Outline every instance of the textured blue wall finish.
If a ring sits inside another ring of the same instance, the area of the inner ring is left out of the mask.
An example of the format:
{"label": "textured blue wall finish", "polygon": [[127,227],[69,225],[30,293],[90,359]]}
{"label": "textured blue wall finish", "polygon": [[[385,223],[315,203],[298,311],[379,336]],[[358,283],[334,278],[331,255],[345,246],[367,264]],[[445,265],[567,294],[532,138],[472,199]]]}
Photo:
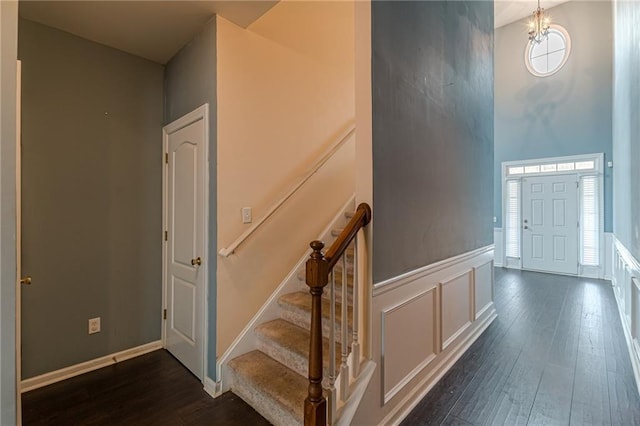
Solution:
{"label": "textured blue wall finish", "polygon": [[616,28],[615,29],[615,68],[613,114],[614,191],[614,234],[636,258],[640,260],[640,166],[640,95],[640,30],[637,25],[640,21],[640,2],[620,1],[614,3]]}
{"label": "textured blue wall finish", "polygon": [[418,268],[492,243],[493,157],[493,2],[376,2],[372,3],[373,180],[374,219],[373,278],[376,283]]}
{"label": "textured blue wall finish", "polygon": [[[611,2],[569,2],[548,10],[555,22],[566,28],[572,40],[571,54],[565,66],[555,74],[544,78],[536,77],[529,73],[524,63],[524,52],[527,45],[527,36],[524,21],[519,21],[495,30],[495,127],[494,214],[497,219],[496,227],[502,227],[501,184],[501,162],[506,161],[597,153],[604,152],[606,161],[612,160],[612,35]],[[612,231],[612,170],[605,167],[604,221],[606,233]]]}

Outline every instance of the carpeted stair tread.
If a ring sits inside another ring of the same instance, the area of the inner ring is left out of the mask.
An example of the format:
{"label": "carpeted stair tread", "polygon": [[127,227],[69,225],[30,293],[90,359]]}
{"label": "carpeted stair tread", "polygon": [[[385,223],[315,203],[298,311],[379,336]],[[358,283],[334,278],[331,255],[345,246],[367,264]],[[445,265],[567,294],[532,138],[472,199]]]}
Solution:
{"label": "carpeted stair tread", "polygon": [[[290,308],[298,311],[308,313],[310,316],[311,310],[311,295],[306,292],[294,292],[292,293],[288,293],[280,297],[278,301],[279,305],[283,308]],[[322,314],[323,320],[328,320],[330,316],[330,301],[322,297]],[[341,324],[341,314],[342,308],[340,302],[336,302],[336,323]],[[352,306],[348,305],[347,307],[348,327],[352,328]]]}
{"label": "carpeted stair tread", "polygon": [[[308,374],[308,357],[310,337],[310,331],[282,319],[277,319],[259,325],[255,330],[257,337],[265,345],[260,347],[260,349],[276,360],[286,365],[300,374],[306,377]],[[328,373],[329,359],[329,340],[324,337],[323,348],[323,367]],[[336,343],[336,368],[339,368],[341,357],[341,347],[340,343]]]}
{"label": "carpeted stair tread", "polygon": [[302,424],[303,420],[304,400],[307,394],[308,380],[304,377],[259,351],[253,351],[231,360],[228,365],[235,375],[234,380],[233,391],[241,397],[271,422],[276,425],[297,423]]}

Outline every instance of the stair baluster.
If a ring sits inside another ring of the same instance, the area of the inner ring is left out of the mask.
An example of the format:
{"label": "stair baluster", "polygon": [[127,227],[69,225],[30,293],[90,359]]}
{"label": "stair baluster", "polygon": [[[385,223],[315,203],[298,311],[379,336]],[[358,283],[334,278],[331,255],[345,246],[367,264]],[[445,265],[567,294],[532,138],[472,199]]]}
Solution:
{"label": "stair baluster", "polygon": [[341,291],[342,295],[341,312],[341,344],[342,354],[340,372],[340,397],[342,402],[346,401],[348,397],[349,373],[348,365],[347,361],[348,357],[348,309],[348,281],[347,272],[346,253],[341,256],[342,264],[342,282]]}
{"label": "stair baluster", "polygon": [[[337,409],[337,392],[335,387],[336,373],[336,367],[335,363],[336,355],[335,334],[335,330],[332,325],[329,330],[329,387],[327,391],[328,403],[328,420],[330,425],[334,423]],[[330,300],[330,325],[336,324],[336,312],[335,305],[336,301],[335,278],[335,274],[333,270],[331,271]]]}
{"label": "stair baluster", "polygon": [[353,319],[352,324],[352,332],[351,355],[352,359],[351,370],[352,376],[354,379],[358,377],[360,368],[360,347],[358,339],[359,321],[359,308],[358,291],[360,287],[358,271],[359,267],[358,262],[360,257],[358,253],[358,235],[354,240],[353,272],[353,289],[352,299],[353,303],[352,316]]}
{"label": "stair baluster", "polygon": [[[309,354],[309,378],[308,395],[304,402],[304,425],[325,425],[328,419],[331,425],[335,422],[338,411],[338,400],[344,404],[348,399],[351,374],[356,378],[359,370],[360,348],[358,341],[358,333],[359,311],[357,306],[359,286],[357,271],[357,239],[360,230],[371,221],[371,208],[366,204],[360,204],[352,218],[325,255],[321,252],[325,244],[318,240],[309,243],[313,251],[306,263],[306,281],[312,297]],[[329,281],[330,272],[331,276],[329,318],[329,354],[328,391],[329,405],[323,394],[322,385],[323,366],[322,307],[321,300],[324,288]],[[336,316],[336,296],[334,267],[342,260],[340,326],[341,362],[339,374],[336,378],[336,365],[335,329],[337,325]],[[354,245],[352,284],[353,288],[353,303],[350,334],[349,329],[349,304],[347,256],[347,248]],[[351,346],[352,354],[352,369],[349,364],[349,350]],[[337,378],[340,382],[336,393],[335,384]]]}

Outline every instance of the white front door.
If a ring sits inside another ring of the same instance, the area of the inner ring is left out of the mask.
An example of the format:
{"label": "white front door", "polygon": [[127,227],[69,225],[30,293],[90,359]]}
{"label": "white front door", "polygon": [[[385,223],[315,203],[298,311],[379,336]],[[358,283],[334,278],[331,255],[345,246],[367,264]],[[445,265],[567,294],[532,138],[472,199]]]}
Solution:
{"label": "white front door", "polygon": [[166,198],[165,299],[166,318],[165,323],[165,347],[196,376],[202,380],[204,371],[204,309],[206,274],[206,179],[207,154],[206,149],[207,122],[206,124],[206,108],[201,108],[174,122],[164,128],[165,149],[167,153]]}
{"label": "white front door", "polygon": [[522,210],[522,269],[527,269],[568,274],[578,274],[578,203],[577,176],[573,174],[565,175],[530,177],[522,178],[522,197],[523,201]]}

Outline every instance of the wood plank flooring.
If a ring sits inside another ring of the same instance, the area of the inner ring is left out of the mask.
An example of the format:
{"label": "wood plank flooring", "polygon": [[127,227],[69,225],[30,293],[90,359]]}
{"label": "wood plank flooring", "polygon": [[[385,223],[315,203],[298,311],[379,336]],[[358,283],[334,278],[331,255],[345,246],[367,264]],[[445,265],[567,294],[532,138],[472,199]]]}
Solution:
{"label": "wood plank flooring", "polygon": [[[512,425],[640,425],[640,401],[613,293],[609,282],[497,268],[496,272],[495,299],[498,317],[493,323],[410,414],[404,421],[404,425],[482,425],[489,424]],[[202,384],[165,350],[152,353],[27,393],[23,395],[23,425],[252,425],[269,424],[259,414],[230,392],[214,400],[202,390]]]}
{"label": "wood plank flooring", "polygon": [[496,268],[495,301],[498,317],[494,322],[407,417],[402,425],[640,425],[640,401],[616,303],[609,282],[605,281]]}
{"label": "wood plank flooring", "polygon": [[204,390],[199,380],[165,350],[160,350],[23,394],[23,425],[71,426],[76,425],[156,425],[160,426],[201,425],[269,425],[267,421],[231,391],[213,400]]}

